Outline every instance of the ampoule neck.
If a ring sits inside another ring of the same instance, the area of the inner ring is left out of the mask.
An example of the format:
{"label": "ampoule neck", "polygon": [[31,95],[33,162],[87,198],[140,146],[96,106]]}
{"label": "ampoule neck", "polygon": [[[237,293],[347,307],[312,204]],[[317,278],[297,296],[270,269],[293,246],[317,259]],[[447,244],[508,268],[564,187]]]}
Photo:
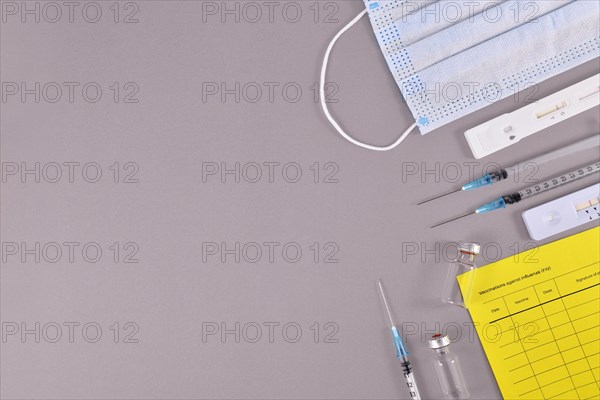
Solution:
{"label": "ampoule neck", "polygon": [[461,251],[459,253],[459,257],[457,258],[457,262],[460,262],[465,264],[474,265],[475,263],[475,254],[474,254]]}
{"label": "ampoule neck", "polygon": [[449,354],[450,352],[449,346],[446,346],[439,348],[433,350],[437,353],[435,354],[441,354],[439,355],[445,354]]}

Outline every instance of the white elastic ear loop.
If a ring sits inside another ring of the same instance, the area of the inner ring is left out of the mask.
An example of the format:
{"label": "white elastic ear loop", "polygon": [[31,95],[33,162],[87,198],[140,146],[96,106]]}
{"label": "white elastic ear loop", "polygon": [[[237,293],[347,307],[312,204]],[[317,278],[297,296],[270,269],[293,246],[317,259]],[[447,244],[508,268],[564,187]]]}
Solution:
{"label": "white elastic ear loop", "polygon": [[325,54],[322,66],[319,85],[320,101],[323,111],[329,121],[344,138],[356,145],[370,150],[379,151],[387,151],[392,149],[399,145],[417,125],[416,122],[412,125],[393,143],[388,146],[383,147],[375,146],[363,143],[356,140],[344,132],[344,131],[330,113],[326,103],[325,86],[325,82],[327,66],[330,54],[335,44],[340,37],[344,33],[366,14],[366,8],[336,34],[329,44]]}

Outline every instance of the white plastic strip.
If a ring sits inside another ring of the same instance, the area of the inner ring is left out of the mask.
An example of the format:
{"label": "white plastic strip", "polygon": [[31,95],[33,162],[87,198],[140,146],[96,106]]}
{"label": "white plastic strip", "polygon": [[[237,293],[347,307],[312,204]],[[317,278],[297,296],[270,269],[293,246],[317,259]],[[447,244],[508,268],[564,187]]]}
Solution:
{"label": "white plastic strip", "polygon": [[541,240],[577,227],[600,218],[600,184],[596,184],[589,187],[562,197],[526,211],[522,213],[522,216],[531,238],[535,240]]}
{"label": "white plastic strip", "polygon": [[522,139],[549,127],[579,114],[600,104],[600,74],[599,74],[553,94],[532,104],[528,105],[513,112],[498,117],[465,132],[465,136],[474,156],[478,159],[496,152],[518,142]]}

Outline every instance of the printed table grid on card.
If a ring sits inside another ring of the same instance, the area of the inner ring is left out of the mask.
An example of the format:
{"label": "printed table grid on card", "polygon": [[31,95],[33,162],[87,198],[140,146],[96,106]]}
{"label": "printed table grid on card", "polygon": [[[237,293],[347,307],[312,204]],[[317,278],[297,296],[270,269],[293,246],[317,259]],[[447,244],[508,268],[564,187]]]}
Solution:
{"label": "printed table grid on card", "polygon": [[504,397],[512,399],[599,399],[600,393],[600,227],[514,256],[459,276],[458,280],[484,349]]}

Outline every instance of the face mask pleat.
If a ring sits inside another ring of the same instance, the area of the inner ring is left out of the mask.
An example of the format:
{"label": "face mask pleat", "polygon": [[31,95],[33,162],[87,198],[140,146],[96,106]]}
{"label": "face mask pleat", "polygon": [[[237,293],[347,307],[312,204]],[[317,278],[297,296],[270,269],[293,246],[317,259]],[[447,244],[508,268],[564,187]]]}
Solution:
{"label": "face mask pleat", "polygon": [[[575,2],[566,7],[559,13],[550,13],[538,18],[537,23],[524,25],[494,37],[485,42],[436,63],[418,73],[420,85],[414,86],[414,79],[410,78],[399,81],[404,94],[420,104],[425,104],[418,113],[428,112],[430,124],[434,124],[451,114],[468,110],[482,102],[486,105],[524,89],[529,86],[554,75],[580,58],[591,59],[597,56],[598,42],[597,38],[582,42],[578,36],[571,34],[572,28],[571,23],[574,19],[578,20],[579,29],[592,28],[598,23],[598,14],[584,14],[584,2]],[[540,60],[539,54],[551,54],[556,56]],[[563,38],[558,41],[548,40],[549,35]],[[423,82],[436,85],[427,87]]]}
{"label": "face mask pleat", "polygon": [[460,23],[464,21],[471,21],[484,10],[500,6],[505,0],[457,1],[438,0],[438,1],[424,3],[411,1],[407,1],[402,3],[403,12],[392,16],[391,21],[385,22],[385,18],[379,18],[375,15],[373,15],[378,21],[378,25],[375,30],[386,29],[399,29],[404,47],[408,47],[415,43],[440,33],[449,27]]}
{"label": "face mask pleat", "polygon": [[[538,22],[528,22],[526,13],[523,14],[519,20],[515,20],[515,12],[510,8],[514,6],[514,2],[505,2],[498,6],[497,13],[501,17],[497,20],[490,20],[486,13],[474,13],[456,24],[448,25],[448,21],[441,20],[440,23],[423,24],[419,22],[415,25],[421,25],[424,31],[430,26],[438,31],[432,35],[424,37],[409,44],[405,36],[407,30],[405,24],[398,21],[388,26],[387,30],[400,33],[402,46],[389,53],[389,57],[396,62],[397,68],[393,71],[396,79],[404,79],[410,75],[417,74],[431,66],[453,56],[508,32],[528,23],[536,24]],[[573,0],[554,0],[541,2],[535,13],[536,20],[573,2]],[[405,53],[410,55],[410,70],[404,69],[402,63],[398,64],[398,60],[406,60]],[[443,29],[437,30],[441,25]]]}
{"label": "face mask pleat", "polygon": [[[598,39],[599,2],[583,0],[563,0],[524,2],[510,0],[499,3],[493,0],[495,11],[483,12],[489,5],[484,2],[449,2],[466,8],[458,22],[428,14],[430,7],[443,7],[443,2],[430,3],[415,12],[406,13],[408,2],[397,2],[394,13],[390,14],[375,6],[369,13],[378,41],[396,81],[423,133],[428,132],[458,118],[598,56],[599,48]],[[523,9],[525,3],[535,5],[532,10]],[[368,9],[373,0],[365,0]],[[472,4],[468,13],[467,3]]]}
{"label": "face mask pleat", "polygon": [[[381,1],[373,0],[365,0],[366,4],[371,16],[376,15],[375,18],[371,18],[375,25],[374,30],[384,27],[390,23],[400,20],[408,20],[410,16],[413,16],[420,12],[427,7],[442,0],[421,0],[417,1],[409,0],[404,0],[400,1],[396,0],[385,0]],[[376,8],[371,8],[371,5],[376,5]]]}

